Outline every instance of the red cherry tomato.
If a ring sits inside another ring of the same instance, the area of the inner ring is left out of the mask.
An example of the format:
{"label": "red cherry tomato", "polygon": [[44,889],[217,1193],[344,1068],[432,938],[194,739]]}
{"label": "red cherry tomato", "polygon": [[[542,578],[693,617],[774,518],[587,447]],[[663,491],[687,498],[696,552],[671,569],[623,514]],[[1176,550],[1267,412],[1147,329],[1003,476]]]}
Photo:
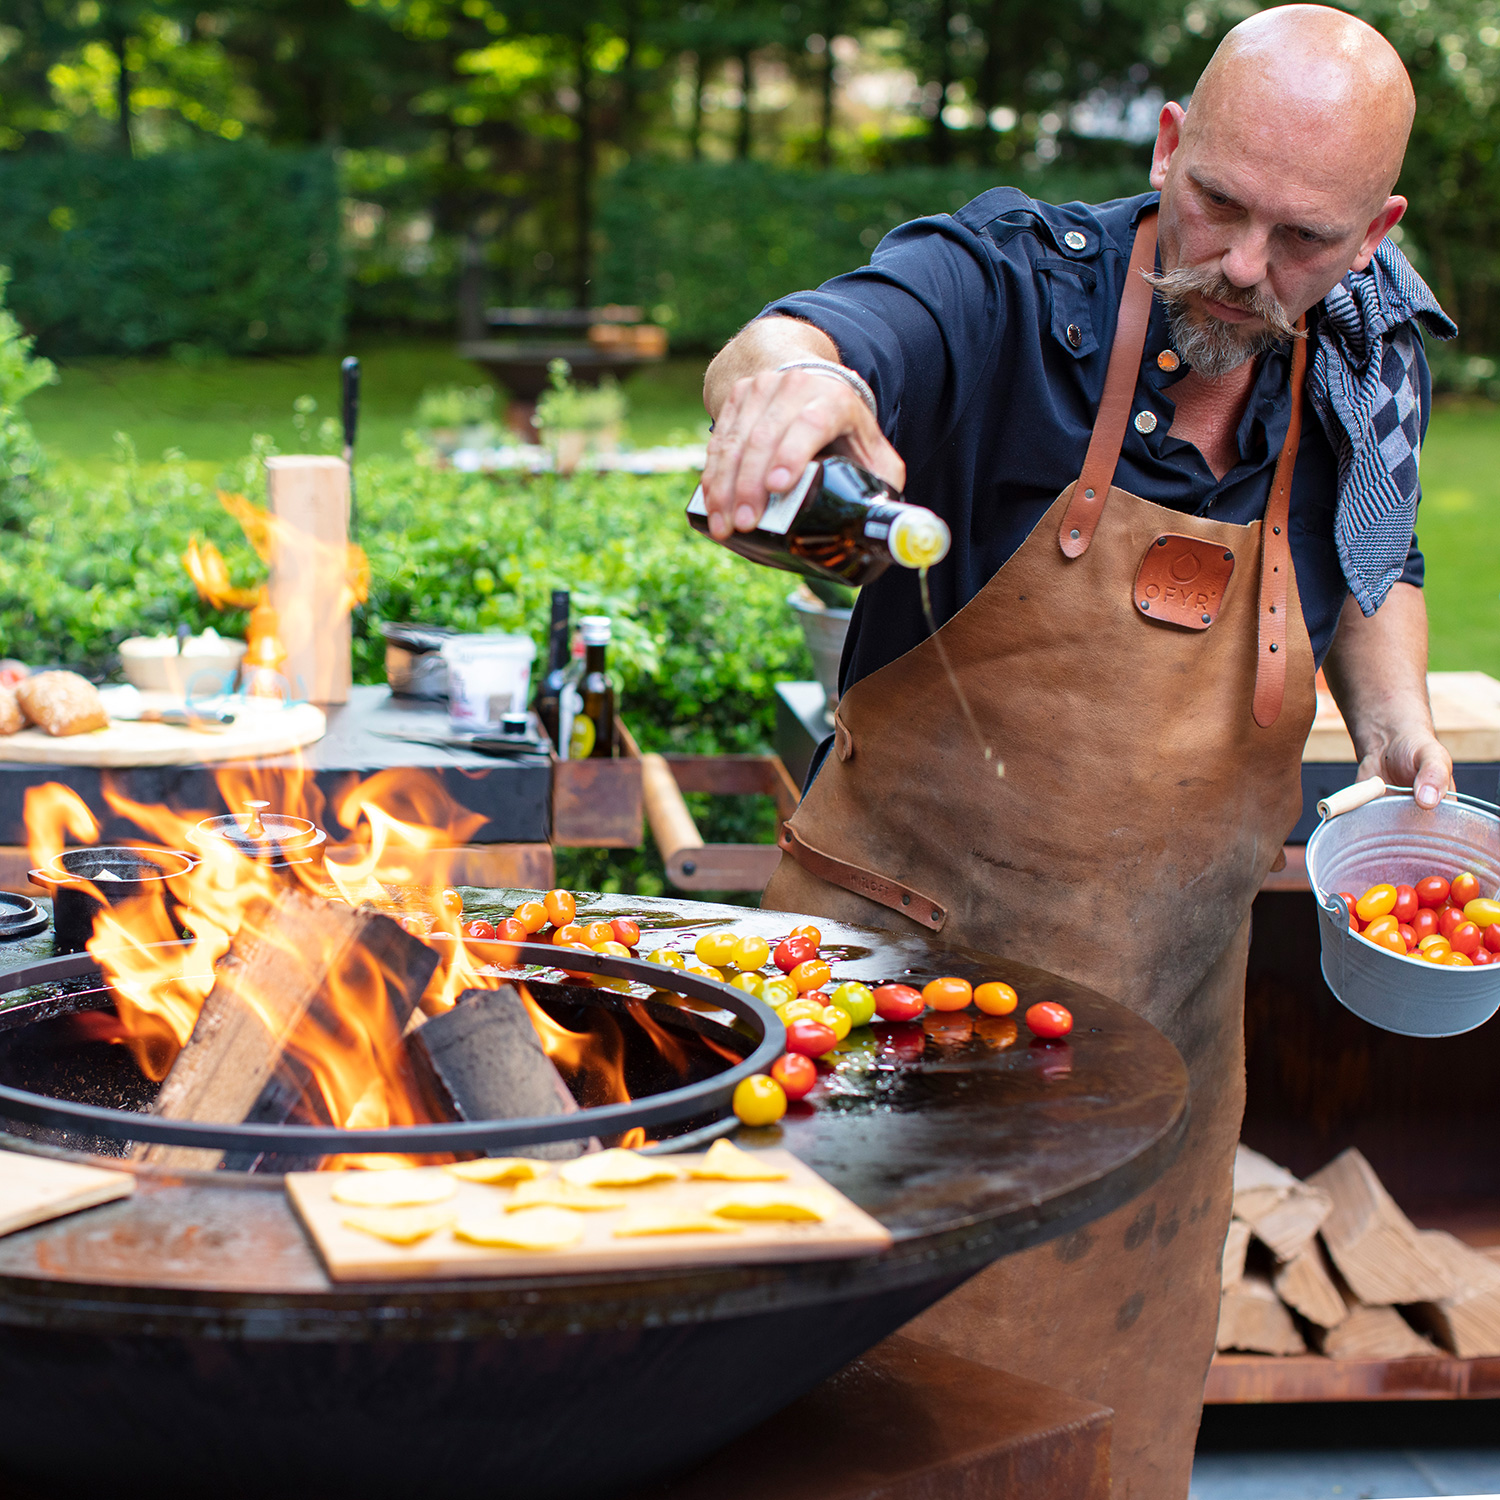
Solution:
{"label": "red cherry tomato", "polygon": [[1027,1009],[1025,1016],[1026,1024],[1036,1036],[1048,1039],[1060,1038],[1072,1031],[1074,1022],[1072,1014],[1066,1007],[1055,1002],[1038,1002]]}
{"label": "red cherry tomato", "polygon": [[787,1029],[787,1050],[810,1057],[819,1057],[832,1050],[837,1044],[837,1037],[833,1029],[817,1021],[806,1019],[793,1022]]}
{"label": "red cherry tomato", "polygon": [[1350,929],[1357,934],[1361,929],[1361,925],[1356,914],[1356,905],[1357,899],[1353,893],[1345,891],[1337,893],[1345,903],[1347,909]]}
{"label": "red cherry tomato", "polygon": [[1448,900],[1450,887],[1447,880],[1439,876],[1428,876],[1418,881],[1415,888],[1420,906],[1436,909],[1441,908]]}
{"label": "red cherry tomato", "polygon": [[610,925],[614,934],[614,940],[619,942],[628,948],[634,948],[640,939],[640,929],[636,922],[627,918],[616,918],[611,920]]}
{"label": "red cherry tomato", "polygon": [[462,932],[464,937],[476,940],[493,940],[496,935],[496,929],[489,921],[482,919],[475,919],[463,925]]}
{"label": "red cherry tomato", "polygon": [[1409,925],[1419,906],[1416,889],[1408,885],[1397,885],[1397,899],[1393,912],[1401,923]]}
{"label": "red cherry tomato", "polygon": [[1403,923],[1397,928],[1407,951],[1415,950],[1417,938],[1414,928],[1408,924]]}
{"label": "red cherry tomato", "polygon": [[923,1014],[925,1003],[920,992],[910,986],[901,984],[888,984],[874,988],[874,996],[877,1015],[884,1021],[906,1021],[915,1020]]}
{"label": "red cherry tomato", "polygon": [[772,1064],[770,1075],[781,1085],[789,1100],[797,1100],[806,1096],[817,1082],[817,1070],[810,1057],[794,1051],[785,1054]]}
{"label": "red cherry tomato", "polygon": [[1483,966],[1496,962],[1496,956],[1487,947],[1481,946],[1471,957],[1471,961],[1474,966]]}
{"label": "red cherry tomato", "polygon": [[1479,879],[1472,872],[1464,872],[1453,879],[1450,889],[1450,900],[1456,905],[1461,907],[1481,896]]}
{"label": "red cherry tomato", "polygon": [[1500,954],[1500,923],[1495,923],[1484,930],[1483,936],[1485,949],[1494,954]]}
{"label": "red cherry tomato", "polygon": [[1451,940],[1452,934],[1464,921],[1462,908],[1451,906],[1444,906],[1438,913],[1438,931],[1440,935]]}
{"label": "red cherry tomato", "polygon": [[1471,957],[1482,948],[1483,936],[1476,924],[1465,921],[1456,927],[1450,936],[1450,943],[1453,950]]}
{"label": "red cherry tomato", "polygon": [[1415,940],[1419,943],[1423,938],[1437,933],[1438,928],[1436,911],[1427,907],[1420,907],[1411,920],[1410,926],[1415,934]]}
{"label": "red cherry tomato", "polygon": [[783,972],[790,974],[800,963],[816,960],[818,953],[817,945],[810,937],[795,935],[783,940],[774,950],[773,961]]}
{"label": "red cherry tomato", "polygon": [[495,933],[496,937],[509,942],[525,942],[529,935],[526,927],[523,922],[511,916],[503,920],[496,925]]}

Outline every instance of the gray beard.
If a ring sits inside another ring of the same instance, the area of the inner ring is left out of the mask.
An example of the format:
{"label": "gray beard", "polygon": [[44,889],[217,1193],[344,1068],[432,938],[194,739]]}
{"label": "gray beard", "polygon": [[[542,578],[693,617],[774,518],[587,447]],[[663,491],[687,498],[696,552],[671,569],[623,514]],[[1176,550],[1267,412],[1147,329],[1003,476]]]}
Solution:
{"label": "gray beard", "polygon": [[1220,378],[1275,347],[1281,340],[1277,333],[1264,326],[1248,336],[1238,333],[1238,327],[1207,315],[1196,322],[1185,303],[1173,301],[1166,304],[1172,342],[1177,354],[1199,375],[1208,379]]}

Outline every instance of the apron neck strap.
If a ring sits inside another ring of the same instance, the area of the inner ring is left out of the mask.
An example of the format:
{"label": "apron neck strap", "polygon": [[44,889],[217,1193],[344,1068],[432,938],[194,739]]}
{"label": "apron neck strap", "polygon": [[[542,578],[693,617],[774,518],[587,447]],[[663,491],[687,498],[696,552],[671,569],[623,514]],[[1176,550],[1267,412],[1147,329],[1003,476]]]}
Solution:
{"label": "apron neck strap", "polygon": [[1077,558],[1087,550],[1104,507],[1121,451],[1138,381],[1154,292],[1142,273],[1154,270],[1157,239],[1157,215],[1155,211],[1141,217],[1134,240],[1101,400],[1082,469],[1061,524],[1059,539],[1061,549],[1068,558]]}

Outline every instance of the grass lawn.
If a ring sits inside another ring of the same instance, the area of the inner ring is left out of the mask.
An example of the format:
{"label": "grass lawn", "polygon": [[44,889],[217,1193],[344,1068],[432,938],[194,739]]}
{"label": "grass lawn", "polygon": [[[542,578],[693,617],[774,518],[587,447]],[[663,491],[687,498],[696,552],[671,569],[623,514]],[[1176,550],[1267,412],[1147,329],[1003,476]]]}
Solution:
{"label": "grass lawn", "polygon": [[[26,411],[47,448],[68,466],[103,474],[114,460],[116,431],[129,433],[141,459],[149,463],[175,447],[211,482],[221,466],[244,455],[254,432],[269,433],[283,451],[295,451],[301,442],[293,422],[293,400],[308,393],[318,401],[317,419],[338,412],[338,357],[224,360],[191,368],[168,360],[88,359],[66,365],[60,385],[36,393]],[[1422,462],[1424,498],[1417,530],[1427,558],[1427,594],[1432,626],[1432,665],[1441,669],[1478,669],[1500,678],[1500,550],[1490,551],[1500,533],[1500,407],[1485,403],[1449,403],[1434,411]],[[360,454],[397,453],[420,394],[429,386],[482,383],[482,371],[457,357],[446,342],[356,345],[364,366]],[[630,401],[630,439],[638,445],[698,438],[706,427],[700,397],[703,360],[679,357],[640,372],[625,385]]]}

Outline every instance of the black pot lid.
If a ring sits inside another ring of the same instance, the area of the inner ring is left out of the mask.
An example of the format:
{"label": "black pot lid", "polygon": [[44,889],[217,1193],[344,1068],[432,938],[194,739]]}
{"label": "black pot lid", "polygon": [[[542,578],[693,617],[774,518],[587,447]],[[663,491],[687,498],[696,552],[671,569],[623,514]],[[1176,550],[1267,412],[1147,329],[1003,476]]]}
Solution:
{"label": "black pot lid", "polygon": [[46,911],[33,899],[17,893],[0,892],[0,942],[20,939],[45,930],[49,920]]}
{"label": "black pot lid", "polygon": [[277,858],[312,850],[326,841],[326,833],[310,820],[289,814],[268,812],[269,802],[245,802],[245,812],[206,819],[197,824],[189,840],[199,848],[216,839],[222,840],[246,857],[254,859]]}

